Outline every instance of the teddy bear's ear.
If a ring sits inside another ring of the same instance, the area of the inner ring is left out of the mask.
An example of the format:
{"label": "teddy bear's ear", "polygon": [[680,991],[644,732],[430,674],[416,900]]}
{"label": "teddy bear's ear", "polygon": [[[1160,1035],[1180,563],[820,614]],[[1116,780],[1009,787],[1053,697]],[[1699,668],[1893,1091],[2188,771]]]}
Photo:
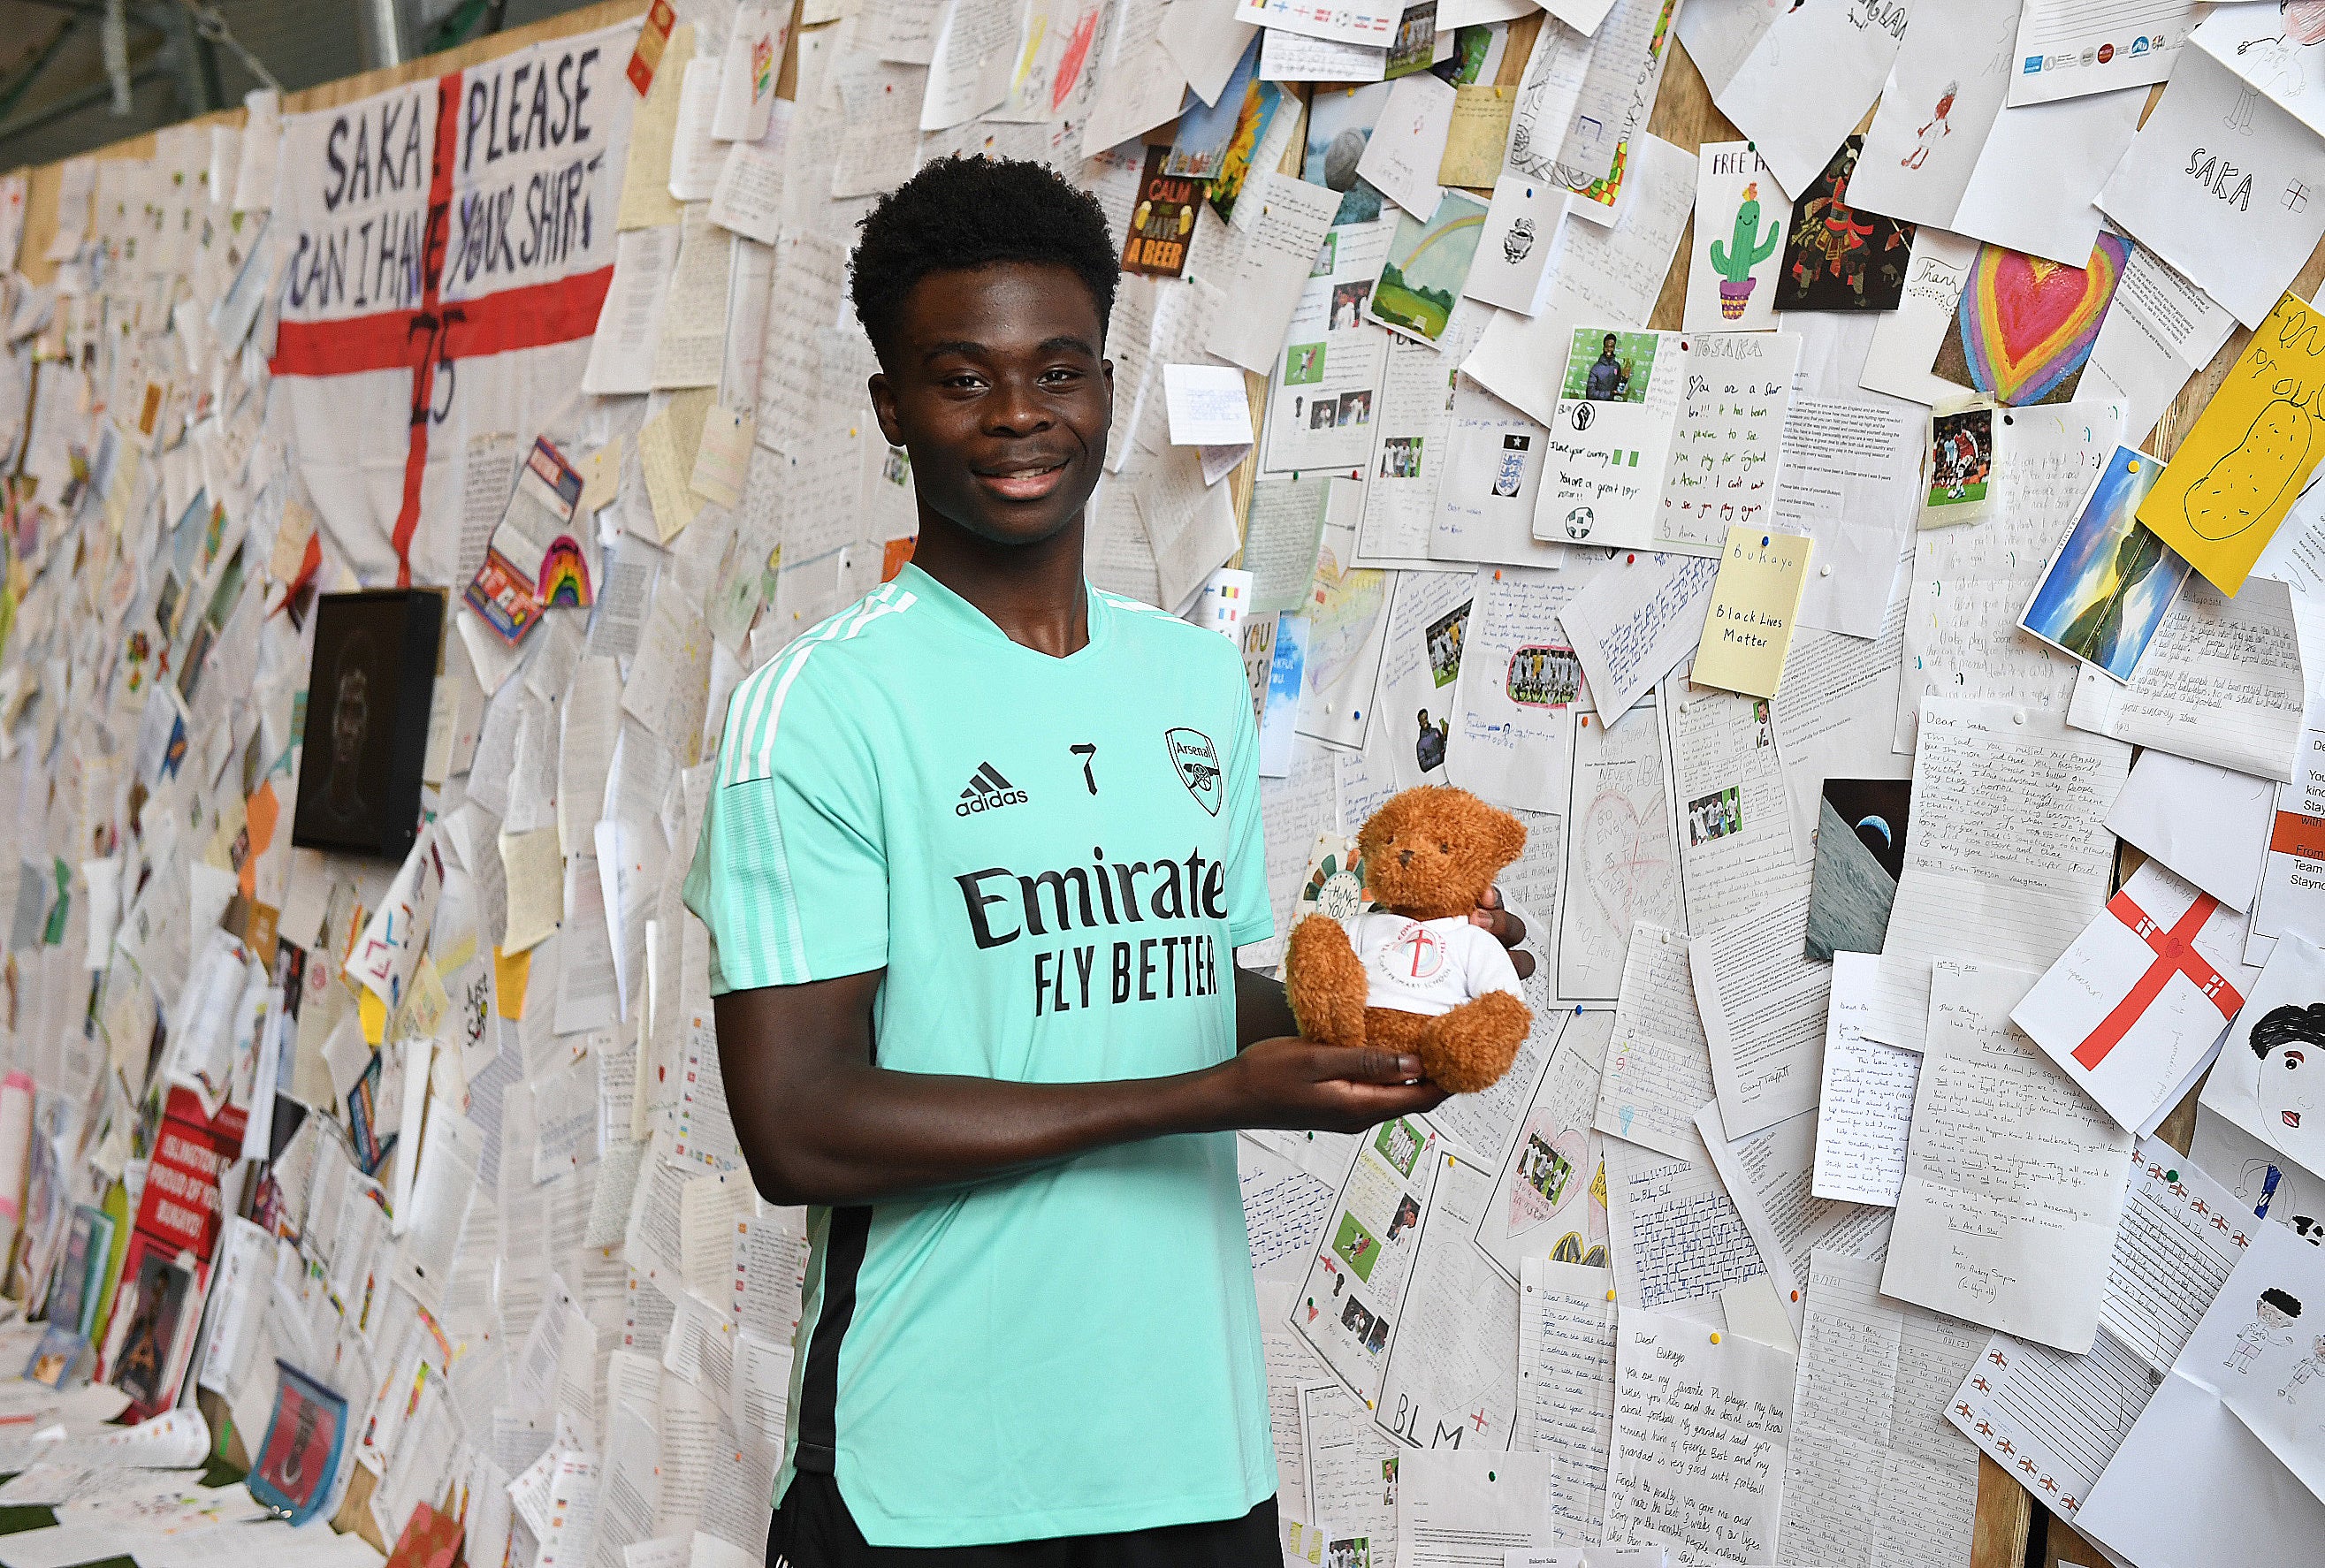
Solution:
{"label": "teddy bear's ear", "polygon": [[1528,831],[1524,824],[1512,814],[1496,809],[1492,814],[1494,819],[1491,843],[1499,862],[1505,865],[1515,861],[1523,851],[1528,836]]}

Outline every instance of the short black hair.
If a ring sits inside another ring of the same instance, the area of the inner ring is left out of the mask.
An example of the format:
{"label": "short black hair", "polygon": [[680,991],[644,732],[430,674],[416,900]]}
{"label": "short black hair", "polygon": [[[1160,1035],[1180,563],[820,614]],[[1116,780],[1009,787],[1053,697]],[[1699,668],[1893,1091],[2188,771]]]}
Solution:
{"label": "short black hair", "polygon": [[2312,1003],[2306,1006],[2285,1004],[2271,1010],[2252,1028],[2249,1043],[2256,1055],[2265,1059],[2274,1048],[2298,1041],[2325,1046],[2325,1003]]}
{"label": "short black hair", "polygon": [[933,160],[883,198],[861,222],[861,235],[849,262],[855,312],[883,362],[907,294],[924,276],[1021,262],[1061,265],[1071,269],[1088,287],[1104,331],[1116,294],[1121,271],[1108,224],[1099,203],[1043,163],[956,156]]}
{"label": "short black hair", "polygon": [[2275,1307],[2290,1318],[2298,1318],[2303,1310],[2301,1302],[2283,1289],[2272,1287],[2264,1290],[2260,1297],[2261,1301]]}

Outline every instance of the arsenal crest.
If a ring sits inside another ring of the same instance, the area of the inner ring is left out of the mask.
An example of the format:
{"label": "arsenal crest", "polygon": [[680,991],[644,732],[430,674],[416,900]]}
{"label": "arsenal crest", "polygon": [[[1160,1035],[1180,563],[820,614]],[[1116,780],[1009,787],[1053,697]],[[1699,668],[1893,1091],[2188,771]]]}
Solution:
{"label": "arsenal crest", "polygon": [[1197,730],[1177,726],[1165,732],[1164,740],[1173,768],[1189,792],[1209,815],[1217,816],[1225,796],[1218,753],[1211,739]]}

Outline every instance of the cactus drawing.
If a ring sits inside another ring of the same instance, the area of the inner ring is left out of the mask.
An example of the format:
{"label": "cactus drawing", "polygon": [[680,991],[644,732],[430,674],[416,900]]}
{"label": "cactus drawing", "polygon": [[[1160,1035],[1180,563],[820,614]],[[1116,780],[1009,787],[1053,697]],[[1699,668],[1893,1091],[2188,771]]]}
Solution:
{"label": "cactus drawing", "polygon": [[1741,318],[1756,281],[1751,275],[1752,269],[1774,254],[1783,226],[1772,219],[1765,238],[1756,239],[1761,209],[1757,198],[1757,181],[1746,185],[1735,218],[1732,235],[1725,246],[1715,238],[1709,248],[1713,267],[1722,279],[1718,288],[1723,318],[1734,321]]}

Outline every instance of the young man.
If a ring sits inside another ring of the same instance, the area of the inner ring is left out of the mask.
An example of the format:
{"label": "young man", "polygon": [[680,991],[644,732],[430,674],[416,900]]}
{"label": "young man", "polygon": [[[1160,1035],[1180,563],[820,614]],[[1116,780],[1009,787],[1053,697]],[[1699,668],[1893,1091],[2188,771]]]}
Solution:
{"label": "young man", "polygon": [[1585,398],[1593,401],[1616,401],[1624,395],[1630,375],[1628,364],[1616,357],[1617,336],[1610,332],[1603,337],[1601,354],[1588,370]]}
{"label": "young man", "polygon": [[[803,1568],[880,1564],[1274,1565],[1273,1455],[1233,1134],[1242,1126],[1354,1130],[1440,1102],[1413,1058],[1297,1040],[1281,988],[1235,969],[1233,948],[1269,935],[1251,699],[1233,641],[1083,582],[1082,511],[1101,474],[1113,391],[1101,349],[1117,276],[1115,247],[1098,206],[1039,164],[946,160],[925,167],[869,217],[852,262],[853,300],[883,366],[869,389],[883,434],[910,452],[921,527],[915,559],[891,583],[806,634],[736,690],[686,900],[709,926],[720,1058],[738,1138],[758,1190],[773,1203],[810,1204],[812,1250],[769,1561]],[[1512,944],[1523,929],[1499,909],[1477,918]]]}

